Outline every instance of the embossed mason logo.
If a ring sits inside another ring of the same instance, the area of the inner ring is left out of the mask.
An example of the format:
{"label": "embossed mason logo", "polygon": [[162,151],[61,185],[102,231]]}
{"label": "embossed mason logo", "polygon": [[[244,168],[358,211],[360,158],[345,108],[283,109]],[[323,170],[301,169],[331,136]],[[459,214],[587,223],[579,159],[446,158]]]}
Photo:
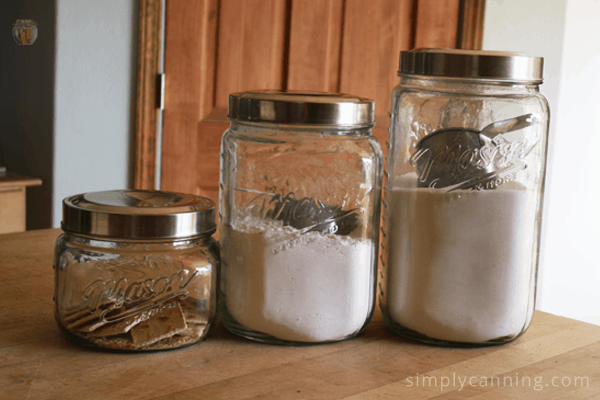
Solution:
{"label": "embossed mason logo", "polygon": [[539,138],[529,138],[525,136],[515,140],[508,140],[501,134],[492,139],[482,138],[478,131],[461,128],[452,128],[436,132],[420,141],[415,152],[410,159],[410,163],[417,168],[419,186],[434,188],[445,188],[450,191],[459,189],[478,190],[492,189],[503,183],[516,179],[516,172],[526,168],[525,159],[539,142]]}
{"label": "embossed mason logo", "polygon": [[115,265],[113,261],[110,266],[111,276],[103,279],[94,280],[83,289],[82,294],[83,301],[81,307],[90,310],[91,314],[96,314],[107,322],[120,320],[148,308],[175,298],[187,298],[188,290],[194,278],[198,275],[198,271],[191,271],[181,267],[179,262],[172,261],[156,262],[149,262],[155,268],[148,268],[148,262],[140,262],[130,261],[125,263]]}

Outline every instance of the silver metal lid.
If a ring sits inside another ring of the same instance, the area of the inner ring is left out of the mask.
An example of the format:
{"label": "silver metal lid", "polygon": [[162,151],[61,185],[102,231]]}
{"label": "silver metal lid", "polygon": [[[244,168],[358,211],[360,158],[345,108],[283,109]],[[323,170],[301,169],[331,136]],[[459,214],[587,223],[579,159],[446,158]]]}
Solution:
{"label": "silver metal lid", "polygon": [[491,81],[523,83],[543,83],[543,58],[530,56],[524,53],[518,53],[491,51],[444,49],[416,49],[411,51],[402,51],[400,55],[400,63],[399,76],[410,76],[414,75],[445,78],[456,78]]}
{"label": "silver metal lid", "polygon": [[374,101],[359,97],[343,94],[288,92],[266,91],[253,91],[229,94],[229,110],[228,117],[233,120],[285,124],[333,125],[353,127],[370,127],[374,125]]}
{"label": "silver metal lid", "polygon": [[173,239],[193,237],[205,234],[211,234],[216,230],[215,217],[215,203],[209,199],[189,194],[173,193],[161,191],[129,190],[116,190],[114,191],[93,192],[73,196],[63,199],[63,216],[62,227],[65,231],[102,238],[121,239]]}

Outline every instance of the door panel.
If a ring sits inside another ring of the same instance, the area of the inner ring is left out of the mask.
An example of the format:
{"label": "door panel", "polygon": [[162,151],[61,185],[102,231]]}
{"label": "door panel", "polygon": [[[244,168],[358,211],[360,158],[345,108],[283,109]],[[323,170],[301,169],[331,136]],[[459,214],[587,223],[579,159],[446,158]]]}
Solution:
{"label": "door panel", "polygon": [[397,75],[399,52],[414,47],[456,47],[461,9],[460,0],[310,0],[167,0],[165,65],[166,85],[162,152],[161,189],[194,193],[217,199],[218,193],[220,139],[227,127],[226,110],[229,93],[257,89],[273,89],[340,92],[371,98],[376,102],[376,127],[373,134],[384,144],[387,137],[387,115],[392,88],[400,81]]}
{"label": "door panel", "polygon": [[376,100],[376,115],[382,116],[387,113],[387,104],[392,88],[400,81],[396,75],[398,68],[399,50],[410,48],[411,32],[411,1],[405,0],[385,0],[377,2],[378,7],[373,7],[370,1],[351,0],[347,2],[345,16],[341,76],[341,92],[361,94]]}
{"label": "door panel", "polygon": [[216,107],[227,107],[229,93],[255,88],[282,89],[283,79],[286,11],[286,0],[220,0],[218,39],[216,89]]}
{"label": "door panel", "polygon": [[287,89],[294,90],[333,92],[339,92],[341,39],[343,4],[343,0],[327,0],[315,2],[310,2],[303,0],[293,0],[291,6],[291,20],[289,36],[289,47]]}
{"label": "door panel", "polygon": [[[195,193],[198,185],[198,175],[197,161],[202,159],[202,153],[210,150],[204,143],[208,138],[198,134],[199,122],[213,111],[214,105],[216,31],[217,25],[217,10],[218,2],[214,0],[189,1],[171,1],[167,3],[167,20],[165,38],[165,104],[163,125],[161,187],[165,190]],[[196,151],[200,147],[203,151]]]}
{"label": "door panel", "polygon": [[457,40],[459,28],[458,21],[459,23],[460,0],[446,0],[442,1],[436,0],[419,0],[417,8],[416,17],[415,37],[414,48],[421,48],[431,47],[438,48],[455,48],[457,45]]}
{"label": "door panel", "polygon": [[400,50],[410,49],[411,40],[412,0],[383,0],[377,2],[378,7],[373,7],[372,2],[360,0],[350,0],[346,2],[342,56],[341,65],[340,92],[355,94],[373,99],[375,103],[376,126],[372,131],[383,146],[387,139],[387,115],[389,108],[389,99],[393,87],[399,83],[397,75],[399,55]]}

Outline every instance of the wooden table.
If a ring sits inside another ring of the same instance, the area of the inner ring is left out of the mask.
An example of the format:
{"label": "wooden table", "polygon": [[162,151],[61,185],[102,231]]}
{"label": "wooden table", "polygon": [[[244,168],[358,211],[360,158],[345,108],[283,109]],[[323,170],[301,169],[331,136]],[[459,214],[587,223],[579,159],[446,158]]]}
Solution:
{"label": "wooden table", "polygon": [[0,233],[20,232],[25,231],[26,215],[26,187],[33,186],[38,186],[43,183],[40,179],[18,174],[9,171],[4,175],[0,177]]}
{"label": "wooden table", "polygon": [[526,334],[512,343],[497,347],[473,349],[448,349],[413,343],[394,336],[386,330],[379,310],[364,333],[355,339],[336,344],[305,347],[286,347],[260,344],[234,337],[218,323],[205,341],[186,349],[146,354],[118,354],[88,350],[69,343],[60,335],[53,318],[53,271],[51,267],[53,247],[59,229],[0,235],[0,399],[229,399],[265,398],[274,399],[550,399],[558,400],[600,399],[600,327],[536,311],[532,326]]}

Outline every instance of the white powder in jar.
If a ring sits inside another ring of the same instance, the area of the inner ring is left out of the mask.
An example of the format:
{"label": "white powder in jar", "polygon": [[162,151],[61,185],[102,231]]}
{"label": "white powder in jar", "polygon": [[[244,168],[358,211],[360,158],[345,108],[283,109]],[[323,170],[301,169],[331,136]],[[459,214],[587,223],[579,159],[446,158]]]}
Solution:
{"label": "white powder in jar", "polygon": [[407,186],[405,181],[402,188],[395,187],[389,195],[388,252],[387,308],[390,318],[402,326],[432,338],[449,341],[479,343],[520,333],[527,323],[529,305],[533,300],[532,281],[534,277],[535,260],[534,247],[535,208],[529,208],[526,189],[516,182],[508,183],[493,191],[457,191],[451,193]]}
{"label": "white powder in jar", "polygon": [[305,342],[319,342],[341,340],[355,333],[363,327],[371,310],[373,279],[373,245],[371,241],[333,234],[326,235],[318,232],[303,233],[291,227],[284,227],[282,221],[268,221],[253,217],[239,217],[234,220],[233,226],[225,226],[221,234],[221,242],[224,247],[222,256],[225,284],[225,302],[229,314],[245,327],[283,340]]}

